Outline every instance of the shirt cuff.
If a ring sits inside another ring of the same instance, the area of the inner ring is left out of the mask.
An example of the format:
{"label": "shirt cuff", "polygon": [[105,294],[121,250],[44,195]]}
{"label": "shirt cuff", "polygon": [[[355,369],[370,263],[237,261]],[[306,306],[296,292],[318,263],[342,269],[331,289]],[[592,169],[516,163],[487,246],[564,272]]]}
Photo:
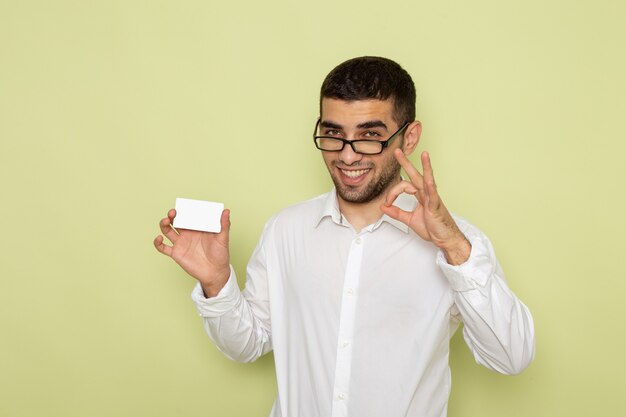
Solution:
{"label": "shirt cuff", "polygon": [[238,305],[241,295],[234,270],[231,265],[229,279],[225,285],[215,297],[206,298],[199,282],[197,283],[192,292],[191,297],[195,304],[199,315],[203,317],[218,317],[231,310]]}
{"label": "shirt cuff", "polygon": [[479,287],[484,287],[495,269],[495,260],[489,243],[484,236],[477,236],[470,240],[471,248],[470,256],[466,262],[460,265],[450,265],[447,261],[442,251],[437,252],[436,263],[441,269],[448,280],[453,290],[458,292],[469,291]]}

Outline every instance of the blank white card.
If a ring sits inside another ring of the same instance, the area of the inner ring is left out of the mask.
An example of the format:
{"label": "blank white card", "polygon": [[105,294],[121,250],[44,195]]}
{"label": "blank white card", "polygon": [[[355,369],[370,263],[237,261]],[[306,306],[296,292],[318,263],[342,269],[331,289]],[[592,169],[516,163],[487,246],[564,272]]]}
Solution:
{"label": "blank white card", "polygon": [[173,225],[176,228],[218,233],[221,231],[221,222],[220,224],[221,215],[224,209],[224,203],[213,202],[181,198],[176,198],[176,216]]}

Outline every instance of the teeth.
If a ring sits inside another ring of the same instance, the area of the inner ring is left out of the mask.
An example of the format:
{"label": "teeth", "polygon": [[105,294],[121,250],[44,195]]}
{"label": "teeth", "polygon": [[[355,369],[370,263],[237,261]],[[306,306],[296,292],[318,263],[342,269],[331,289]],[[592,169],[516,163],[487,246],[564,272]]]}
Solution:
{"label": "teeth", "polygon": [[369,170],[365,169],[363,170],[353,170],[349,171],[345,170],[341,170],[344,174],[345,175],[351,178],[355,178],[360,176],[364,174]]}

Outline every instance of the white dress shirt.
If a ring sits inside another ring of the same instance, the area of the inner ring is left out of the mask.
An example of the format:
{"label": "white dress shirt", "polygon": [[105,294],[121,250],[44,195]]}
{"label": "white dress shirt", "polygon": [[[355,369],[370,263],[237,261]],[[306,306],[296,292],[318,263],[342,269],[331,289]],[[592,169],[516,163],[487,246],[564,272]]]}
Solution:
{"label": "white dress shirt", "polygon": [[[384,215],[380,220],[356,233],[339,210],[335,190],[329,193],[281,211],[268,222],[248,265],[245,289],[240,292],[232,267],[230,280],[215,298],[205,298],[198,284],[192,294],[208,334],[222,352],[231,359],[243,362],[253,361],[273,348],[278,392],[270,417],[445,417],[450,390],[449,341],[461,320],[464,324],[464,338],[478,363],[504,374],[520,373],[534,357],[534,329],[530,312],[508,287],[489,240],[476,228],[459,217],[454,218],[472,246],[469,261],[459,266],[449,266],[442,253],[431,243],[423,240],[404,224]],[[394,204],[405,210],[412,210],[417,202],[412,195],[401,194]]]}

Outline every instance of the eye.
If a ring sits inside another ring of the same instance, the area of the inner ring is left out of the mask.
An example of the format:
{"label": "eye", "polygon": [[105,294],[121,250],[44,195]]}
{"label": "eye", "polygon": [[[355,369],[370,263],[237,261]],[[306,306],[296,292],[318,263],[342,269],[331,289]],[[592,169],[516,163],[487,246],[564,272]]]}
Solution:
{"label": "eye", "polygon": [[362,136],[365,138],[370,139],[377,139],[383,136],[378,132],[373,130],[371,130],[363,132]]}
{"label": "eye", "polygon": [[342,136],[340,131],[336,129],[326,129],[321,133],[325,136],[329,136],[338,137]]}

